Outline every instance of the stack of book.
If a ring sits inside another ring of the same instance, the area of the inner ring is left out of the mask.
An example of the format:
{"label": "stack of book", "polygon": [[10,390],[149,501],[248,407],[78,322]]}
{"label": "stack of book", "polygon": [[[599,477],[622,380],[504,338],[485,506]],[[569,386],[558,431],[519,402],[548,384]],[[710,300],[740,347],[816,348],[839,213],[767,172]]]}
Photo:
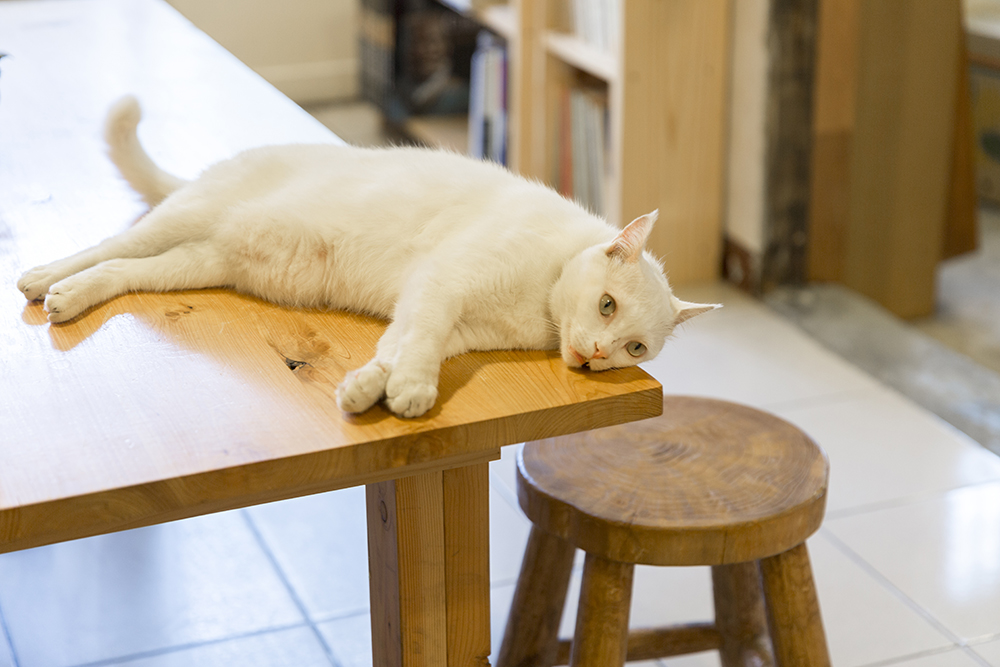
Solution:
{"label": "stack of book", "polygon": [[604,91],[585,88],[573,88],[565,91],[562,100],[559,127],[559,141],[558,182],[560,192],[565,196],[576,201],[593,212],[602,215],[606,214],[608,120],[606,95]]}
{"label": "stack of book", "polygon": [[507,141],[507,59],[506,48],[502,40],[488,31],[482,31],[478,36],[476,52],[472,56],[469,107],[469,131],[468,152],[473,157],[490,160],[506,165]]}
{"label": "stack of book", "polygon": [[619,37],[621,30],[621,0],[571,0],[570,9],[573,30],[576,36],[599,50],[616,53],[619,47]]}

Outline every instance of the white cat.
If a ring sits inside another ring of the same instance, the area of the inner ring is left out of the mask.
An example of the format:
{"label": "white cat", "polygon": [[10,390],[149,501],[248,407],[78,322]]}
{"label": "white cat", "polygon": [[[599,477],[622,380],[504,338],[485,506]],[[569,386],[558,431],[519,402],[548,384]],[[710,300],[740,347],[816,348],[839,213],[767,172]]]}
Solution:
{"label": "white cat", "polygon": [[26,272],[17,283],[28,300],[43,300],[50,322],[63,322],[112,297],[130,291],[162,291],[227,286],[280,304],[353,310],[392,320],[369,363],[348,375],[337,390],[337,404],[347,412],[362,412],[384,398],[390,410],[403,417],[421,416],[435,404],[440,365],[443,359],[471,350],[558,348],[567,365],[597,371],[652,360],[678,323],[718,306],[686,303],[674,297],[659,265],[643,248],[657,215],[655,211],[618,230],[542,185],[514,175],[499,166],[450,153],[416,148],[368,149],[331,145],[294,145],[253,149],[210,167],[191,183],[161,171],[146,154],[135,135],[141,112],[135,99],[127,96],[110,109],[105,131],[110,156],[124,177],[153,208],[136,225],[88,250]]}

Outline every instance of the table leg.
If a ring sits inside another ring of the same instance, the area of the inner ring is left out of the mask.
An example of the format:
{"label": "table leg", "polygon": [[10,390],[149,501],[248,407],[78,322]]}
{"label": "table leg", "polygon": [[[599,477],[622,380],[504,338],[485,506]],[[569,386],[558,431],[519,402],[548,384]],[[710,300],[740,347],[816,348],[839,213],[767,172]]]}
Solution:
{"label": "table leg", "polygon": [[488,466],[486,462],[460,468],[421,474],[366,486],[372,619],[373,661],[375,667],[479,667],[487,665],[490,651]]}

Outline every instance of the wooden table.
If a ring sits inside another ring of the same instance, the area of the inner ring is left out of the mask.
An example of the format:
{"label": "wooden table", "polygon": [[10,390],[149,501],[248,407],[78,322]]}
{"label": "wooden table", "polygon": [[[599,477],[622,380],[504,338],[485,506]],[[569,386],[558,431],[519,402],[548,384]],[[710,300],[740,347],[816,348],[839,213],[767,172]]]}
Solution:
{"label": "wooden table", "polygon": [[206,165],[250,146],[282,142],[331,142],[337,138],[158,0],[0,2],[0,49],[11,54],[0,63],[0,515],[0,553],[355,485],[367,485],[374,653],[376,665],[481,665],[489,654],[488,463],[503,445],[655,416],[661,411],[660,386],[638,368],[597,374],[568,370],[554,352],[470,353],[444,363],[439,404],[423,418],[404,422],[378,407],[354,418],[340,413],[333,400],[336,383],[370,356],[385,323],[348,313],[288,309],[223,290],[128,295],[115,299],[64,325],[48,325],[41,304],[27,304],[14,285],[21,271],[88,246],[122,229],[145,210],[104,157],[99,126],[108,105],[122,93],[136,93],[148,111],[140,132],[157,161],[187,177]]}

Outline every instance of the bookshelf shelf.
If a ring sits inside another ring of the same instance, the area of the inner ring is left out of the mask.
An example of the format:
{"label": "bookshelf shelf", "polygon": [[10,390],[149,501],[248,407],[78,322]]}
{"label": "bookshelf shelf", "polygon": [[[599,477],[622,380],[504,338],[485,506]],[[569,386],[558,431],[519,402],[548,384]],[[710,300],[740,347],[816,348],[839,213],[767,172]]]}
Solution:
{"label": "bookshelf shelf", "polygon": [[599,79],[609,83],[617,79],[617,65],[616,58],[610,53],[603,51],[574,35],[556,31],[546,31],[545,36],[545,47],[550,54],[558,58],[563,62],[588,73]]}
{"label": "bookshelf shelf", "polygon": [[481,6],[474,5],[470,0],[437,0],[440,4],[479,23],[503,38],[508,39],[517,34],[516,16],[512,7],[505,4],[497,4]]}
{"label": "bookshelf shelf", "polygon": [[[567,99],[575,89],[605,101],[604,133],[595,143],[606,161],[591,179],[607,182],[602,196],[604,213],[610,221],[620,225],[657,208],[660,217],[648,247],[664,261],[672,283],[677,284],[716,279],[721,265],[725,137],[728,118],[727,107],[732,0],[622,0],[610,3],[599,0],[512,0],[517,33],[511,40],[510,97],[510,164],[515,170],[566,191],[565,165],[570,164],[576,174],[577,164],[566,156]],[[611,54],[576,36],[571,27],[580,3],[598,2],[597,16],[618,30],[609,41],[618,45]]]}
{"label": "bookshelf shelf", "polygon": [[517,19],[513,7],[506,5],[493,5],[474,12],[474,18],[485,27],[507,40],[514,38],[517,34]]}

